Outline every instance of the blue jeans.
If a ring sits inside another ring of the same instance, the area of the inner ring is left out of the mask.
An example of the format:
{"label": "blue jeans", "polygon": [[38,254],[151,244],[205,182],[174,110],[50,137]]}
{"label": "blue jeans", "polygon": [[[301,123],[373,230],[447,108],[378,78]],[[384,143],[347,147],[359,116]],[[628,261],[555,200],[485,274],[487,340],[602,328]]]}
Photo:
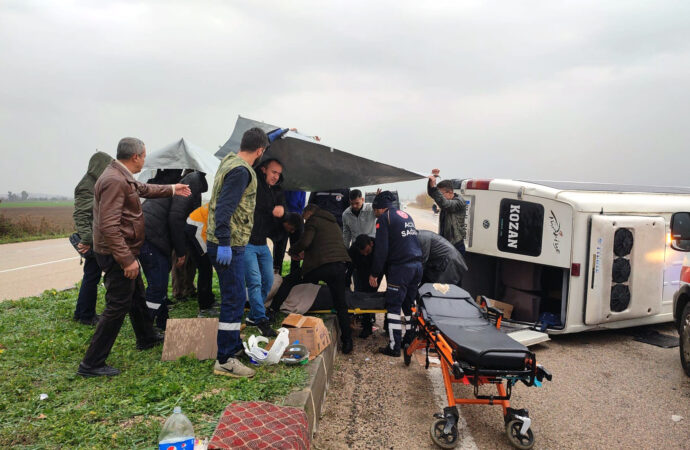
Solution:
{"label": "blue jeans", "polygon": [[96,310],[98,283],[100,282],[102,273],[94,256],[84,258],[83,275],[82,283],[79,292],[74,315],[74,320],[90,320],[95,316]]}
{"label": "blue jeans", "polygon": [[245,281],[248,293],[250,309],[248,318],[256,323],[267,319],[264,303],[273,283],[273,259],[270,251],[267,245],[257,245],[247,244],[244,257],[245,265]]}
{"label": "blue jeans", "polygon": [[168,317],[168,308],[166,302],[168,288],[169,274],[171,267],[171,257],[163,252],[146,240],[141,248],[139,258],[146,278],[147,284],[145,297],[148,310],[151,317],[156,319],[156,324],[161,328],[165,328],[165,322]]}
{"label": "blue jeans", "polygon": [[218,245],[212,242],[207,242],[207,252],[212,264],[218,275],[221,294],[221,305],[217,337],[217,344],[218,348],[217,359],[222,365],[244,347],[240,338],[240,327],[246,299],[245,288],[245,265],[244,258],[245,246],[232,247],[232,263],[228,266],[218,264],[217,259]]}

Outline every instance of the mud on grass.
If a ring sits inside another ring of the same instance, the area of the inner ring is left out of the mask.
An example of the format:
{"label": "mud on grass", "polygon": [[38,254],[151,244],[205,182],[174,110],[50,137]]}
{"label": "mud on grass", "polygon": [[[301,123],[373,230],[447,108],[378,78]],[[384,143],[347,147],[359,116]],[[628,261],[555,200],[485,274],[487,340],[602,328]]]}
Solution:
{"label": "mud on grass", "polygon": [[[222,411],[228,403],[238,400],[255,400],[278,401],[294,389],[302,387],[306,381],[306,372],[303,367],[272,366],[258,368],[256,376],[252,380],[221,377],[212,375],[213,361],[198,361],[189,357],[173,362],[160,362],[162,346],[143,352],[135,350],[135,338],[129,319],[125,321],[107,363],[122,370],[119,376],[108,378],[85,379],[75,374],[95,329],[71,321],[78,292],[74,289],[65,292],[47,291],[40,296],[0,303],[0,446],[63,447],[70,448],[84,446],[99,448],[154,447],[163,422],[176,405],[180,405],[194,425],[197,437],[210,437]],[[198,307],[195,301],[175,304],[170,317],[196,317]],[[100,286],[97,311],[102,312],[104,289]],[[45,401],[38,400],[41,393],[49,395]]]}

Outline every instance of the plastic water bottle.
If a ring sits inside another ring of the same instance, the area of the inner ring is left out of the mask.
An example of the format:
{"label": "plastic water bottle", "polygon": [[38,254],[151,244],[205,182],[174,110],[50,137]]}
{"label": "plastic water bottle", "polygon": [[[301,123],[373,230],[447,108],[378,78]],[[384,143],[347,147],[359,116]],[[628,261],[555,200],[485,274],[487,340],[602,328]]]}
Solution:
{"label": "plastic water bottle", "polygon": [[159,450],[193,450],[195,438],[193,426],[189,419],[183,414],[180,407],[176,406],[172,415],[167,419],[159,436]]}

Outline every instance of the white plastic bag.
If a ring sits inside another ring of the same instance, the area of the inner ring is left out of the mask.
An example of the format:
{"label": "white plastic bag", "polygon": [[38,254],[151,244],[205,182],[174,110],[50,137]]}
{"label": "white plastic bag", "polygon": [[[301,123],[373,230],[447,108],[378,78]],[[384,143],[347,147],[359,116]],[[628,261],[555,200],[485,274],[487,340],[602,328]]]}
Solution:
{"label": "white plastic bag", "polygon": [[243,342],[245,353],[258,364],[263,365],[269,365],[278,363],[289,343],[289,331],[285,328],[280,328],[278,331],[278,335],[270,350],[266,351],[263,347],[259,346],[259,343],[267,344],[269,340],[262,336],[251,335],[246,342]]}

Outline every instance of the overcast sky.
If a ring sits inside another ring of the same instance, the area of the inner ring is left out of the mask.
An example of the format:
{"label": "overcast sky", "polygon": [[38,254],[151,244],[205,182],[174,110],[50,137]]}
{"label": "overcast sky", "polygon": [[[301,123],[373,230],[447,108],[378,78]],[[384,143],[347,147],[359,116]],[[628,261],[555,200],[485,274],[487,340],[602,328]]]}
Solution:
{"label": "overcast sky", "polygon": [[[1,192],[22,190],[71,195],[96,148],[114,155],[119,137],[136,136],[145,141],[150,152],[182,137],[213,152],[228,139],[238,114],[321,136],[325,143],[352,153],[424,173],[440,166],[442,176],[565,180],[690,186],[690,1],[434,1],[430,6],[418,1],[314,2],[149,1],[145,2],[1,0],[0,7],[0,149],[2,160]],[[424,181],[402,190],[411,193],[424,190]]]}

